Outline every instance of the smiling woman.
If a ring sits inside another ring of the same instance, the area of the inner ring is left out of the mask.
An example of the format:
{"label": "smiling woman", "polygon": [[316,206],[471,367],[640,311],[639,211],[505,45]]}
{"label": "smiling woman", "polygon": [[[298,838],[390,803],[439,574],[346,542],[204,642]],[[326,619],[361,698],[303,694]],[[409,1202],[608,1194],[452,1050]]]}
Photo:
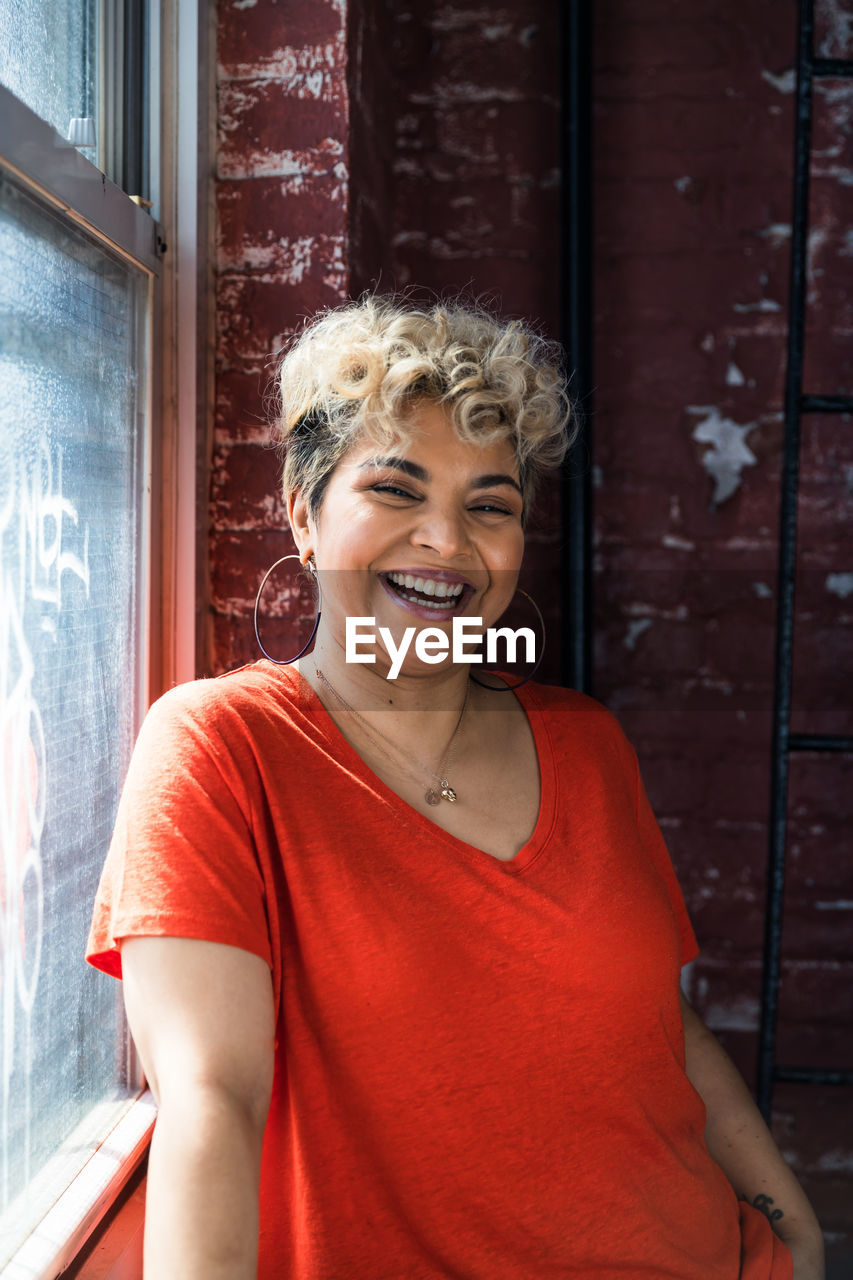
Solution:
{"label": "smiling woman", "polygon": [[[145,1275],[211,1279],[514,1280],[643,1274],[653,1280],[792,1280],[819,1280],[822,1270],[818,1225],[731,1064],[679,995],[679,970],[698,950],[678,885],[628,743],[607,710],[578,693],[538,685],[483,687],[451,643],[454,629],[495,625],[513,598],[524,551],[524,523],[537,473],[564,454],[569,413],[565,381],[552,350],[519,325],[454,306],[420,310],[398,300],[367,298],[310,324],[280,365],[284,490],[298,557],[318,584],[322,600],[312,652],[291,665],[262,660],[225,677],[175,688],[151,709],[138,741],[97,901],[89,959],[124,980],[128,1016],[160,1110],[149,1163]],[[384,636],[373,663],[347,661],[347,634],[365,618]]]}

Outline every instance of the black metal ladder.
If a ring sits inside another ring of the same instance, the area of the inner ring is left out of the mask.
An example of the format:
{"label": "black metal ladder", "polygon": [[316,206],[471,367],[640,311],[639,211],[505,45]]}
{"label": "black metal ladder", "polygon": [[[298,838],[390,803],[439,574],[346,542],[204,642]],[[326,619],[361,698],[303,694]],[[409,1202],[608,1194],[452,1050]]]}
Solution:
{"label": "black metal ladder", "polygon": [[592,167],[592,0],[562,0],[560,7],[561,75],[561,334],[572,376],[572,391],[580,426],[579,439],[563,467],[561,481],[562,538],[561,609],[564,631],[561,659],[561,683],[589,694],[592,690],[592,498],[591,475],[593,376],[593,336],[592,267],[593,252]]}
{"label": "black metal ladder", "polygon": [[797,520],[801,418],[804,413],[853,413],[853,396],[803,394],[803,367],[805,335],[810,164],[814,81],[820,78],[853,79],[853,60],[814,57],[814,0],[800,0],[796,102],[795,150],[784,439],[780,524],[773,719],[771,809],[757,1085],[758,1103],[766,1119],[770,1117],[774,1085],[779,1082],[830,1084],[853,1084],[853,1070],[832,1070],[777,1064],[776,1049],[786,851],[789,758],[792,752],[853,752],[853,736],[790,733],[792,691]]}

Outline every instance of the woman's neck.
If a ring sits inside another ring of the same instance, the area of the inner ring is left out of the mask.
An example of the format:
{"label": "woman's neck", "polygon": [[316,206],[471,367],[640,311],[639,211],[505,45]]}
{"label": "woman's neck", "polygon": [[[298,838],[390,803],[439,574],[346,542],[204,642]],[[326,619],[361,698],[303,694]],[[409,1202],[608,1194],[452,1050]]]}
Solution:
{"label": "woman's neck", "polygon": [[480,692],[469,681],[467,666],[415,675],[402,673],[395,681],[388,680],[379,664],[346,664],[341,648],[325,643],[318,633],[318,642],[310,655],[299,660],[299,673],[310,685],[344,736],[367,760],[377,750],[388,759],[388,748],[401,771],[411,774],[414,762],[427,764],[428,773],[418,767],[418,774],[423,773],[425,783],[435,783],[430,775],[439,769],[451,749],[456,754],[464,748],[473,694]]}
{"label": "woman's neck", "polygon": [[388,664],[347,663],[342,646],[323,635],[321,630],[311,653],[299,660],[298,667],[301,675],[318,691],[318,670],[328,685],[362,715],[390,711],[407,712],[417,717],[421,714],[429,716],[432,721],[459,714],[468,688],[469,667],[449,663],[413,674],[402,672],[394,680],[388,679]]}

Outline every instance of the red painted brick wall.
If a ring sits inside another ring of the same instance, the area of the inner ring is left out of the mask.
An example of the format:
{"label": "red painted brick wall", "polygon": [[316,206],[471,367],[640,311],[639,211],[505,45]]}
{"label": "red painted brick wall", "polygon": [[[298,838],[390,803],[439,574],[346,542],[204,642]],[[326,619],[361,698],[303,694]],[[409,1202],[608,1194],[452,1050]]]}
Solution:
{"label": "red painted brick wall", "polygon": [[[396,113],[393,196],[393,253],[390,277],[396,286],[439,293],[464,291],[495,306],[502,314],[524,316],[550,337],[559,338],[560,161],[559,8],[546,0],[518,0],[512,4],[483,5],[402,3],[393,8],[393,54]],[[559,678],[561,637],[559,610],[559,508],[556,482],[543,484],[528,537],[522,585],[538,601],[545,618],[548,636],[541,677],[554,680]],[[523,622],[536,625],[528,610]]]}
{"label": "red painted brick wall", "polygon": [[[662,3],[603,0],[596,7],[596,378],[597,692],[616,711],[641,753],[647,784],[682,879],[703,952],[692,973],[693,1000],[748,1075],[752,1074],[758,1016],[769,801],[770,718],[791,204],[796,6],[773,1],[701,0],[678,14]],[[798,1065],[850,1066],[853,1059],[852,871],[841,866],[850,826],[849,760],[806,758],[792,762],[790,870],[786,907],[779,1060]],[[849,425],[835,418],[805,422],[794,728],[850,730],[850,553],[842,544],[851,511],[853,447]],[[817,92],[816,175],[814,188],[807,390],[850,390],[850,96],[837,86]],[[798,1087],[778,1091],[777,1133],[822,1210],[839,1276],[851,1260],[849,1176],[853,1166],[852,1091]]]}
{"label": "red painted brick wall", "polygon": [[[216,172],[217,242],[217,323],[215,439],[211,481],[211,533],[210,670],[223,670],[257,656],[250,615],[260,577],[272,562],[290,549],[286,517],[278,495],[276,456],[270,452],[266,399],[274,369],[274,354],[305,316],[345,298],[349,287],[348,237],[349,195],[349,97],[346,85],[346,35],[343,5],[332,0],[264,0],[248,5],[231,1],[218,6],[218,143]],[[264,604],[273,613],[277,606],[275,584],[271,584]]]}
{"label": "red painted brick wall", "polygon": [[[639,750],[649,790],[677,864],[704,951],[692,974],[692,997],[749,1076],[757,1025],[769,789],[770,707],[790,221],[795,7],[793,0],[700,0],[676,11],[661,0],[597,0],[595,11],[596,397],[596,693],[616,711]],[[536,0],[498,7],[368,0],[223,3],[219,7],[219,253],[216,446],[211,488],[211,669],[222,669],[255,654],[249,613],[260,574],[286,547],[274,460],[265,448],[263,393],[271,375],[270,355],[303,315],[373,283],[482,294],[556,335],[558,322],[559,72],[556,6]],[[794,760],[780,1052],[789,1062],[849,1066],[853,1063],[851,902],[849,759]],[[853,432],[848,422],[824,418],[804,423],[795,728],[848,732],[853,573],[847,525],[853,504]],[[806,390],[852,391],[853,162],[851,89],[831,83],[817,92]],[[853,1164],[853,1101],[848,1090],[780,1089],[776,1131],[821,1208],[839,1277],[853,1248],[849,1179]],[[552,486],[530,538],[528,577],[544,605],[556,599],[559,568],[558,513]],[[849,24],[827,0],[820,38],[823,53],[851,55]],[[555,676],[560,620],[549,610],[551,676]]]}

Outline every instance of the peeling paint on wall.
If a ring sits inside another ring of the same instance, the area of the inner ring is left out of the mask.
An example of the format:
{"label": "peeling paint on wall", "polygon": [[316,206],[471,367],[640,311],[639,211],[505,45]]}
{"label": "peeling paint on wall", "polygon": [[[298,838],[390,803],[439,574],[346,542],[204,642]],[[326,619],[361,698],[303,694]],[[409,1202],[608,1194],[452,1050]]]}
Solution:
{"label": "peeling paint on wall", "polygon": [[665,547],[676,550],[689,551],[695,551],[696,545],[694,540],[671,534],[665,534],[661,540],[661,544]]}
{"label": "peeling paint on wall", "polygon": [[761,73],[763,79],[780,93],[785,94],[793,94],[796,86],[796,75],[795,70],[791,68],[779,74],[763,69]]}
{"label": "peeling paint on wall", "polygon": [[221,83],[245,80],[255,83],[272,80],[285,84],[290,95],[299,98],[321,98],[324,83],[336,84],[340,77],[341,44],[334,42],[321,45],[296,48],[289,46],[280,47],[272,50],[262,58],[252,63],[230,63],[219,68],[218,78]]}
{"label": "peeling paint on wall", "polygon": [[773,223],[757,232],[760,237],[769,241],[772,248],[778,248],[792,237],[792,225],[789,223]]}
{"label": "peeling paint on wall", "polygon": [[853,572],[835,572],[828,575],[825,581],[825,586],[826,590],[842,599],[846,599],[853,594]]}
{"label": "peeling paint on wall", "polygon": [[759,1012],[759,1001],[751,996],[742,996],[734,999],[728,1004],[710,1004],[704,1011],[704,1021],[709,1028],[716,1031],[723,1030],[729,1031],[733,1030],[754,1031],[758,1028]]}
{"label": "peeling paint on wall", "polygon": [[846,50],[853,39],[853,14],[850,10],[848,0],[821,0],[820,12],[825,28],[818,46],[818,55],[824,57],[838,56],[840,51]]}
{"label": "peeling paint on wall", "polygon": [[635,651],[639,637],[652,627],[653,623],[651,619],[645,618],[632,620],[628,625],[623,641],[624,647],[629,650]]}
{"label": "peeling paint on wall", "polygon": [[715,486],[712,498],[712,506],[718,506],[734,494],[741,484],[741,474],[744,467],[756,465],[757,459],[746,443],[746,435],[757,427],[757,422],[740,424],[727,417],[723,417],[717,406],[687,406],[687,412],[704,415],[693,429],[692,437],[695,441],[711,446],[702,457],[702,465],[714,481]]}
{"label": "peeling paint on wall", "polygon": [[269,177],[290,179],[297,176],[320,175],[331,172],[339,176],[339,159],[344,151],[343,143],[337,139],[329,137],[321,140],[315,148],[300,150],[285,149],[277,150],[262,146],[252,146],[247,142],[239,154],[232,157],[221,151],[218,178],[223,179],[241,179],[251,181],[263,177]]}

